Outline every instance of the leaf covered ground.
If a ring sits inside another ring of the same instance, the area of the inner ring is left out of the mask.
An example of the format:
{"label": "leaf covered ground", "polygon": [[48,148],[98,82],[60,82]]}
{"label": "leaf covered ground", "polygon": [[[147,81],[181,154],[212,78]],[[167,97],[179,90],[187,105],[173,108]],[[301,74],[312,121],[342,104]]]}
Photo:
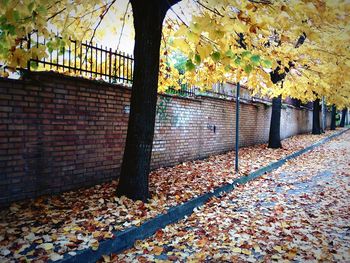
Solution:
{"label": "leaf covered ground", "polygon": [[192,215],[178,223],[167,226],[145,241],[137,241],[133,248],[118,255],[107,255],[100,261],[111,262],[253,262],[350,262],[350,132],[289,162],[277,170],[247,184],[240,186],[233,191],[218,198],[213,198],[203,206],[196,209]]}
{"label": "leaf covered ground", "polygon": [[162,168],[152,172],[150,176],[150,188],[152,197],[148,203],[135,202],[123,197],[119,198],[115,196],[116,181],[100,185],[90,188],[73,191],[50,197],[43,197],[22,202],[15,202],[9,208],[0,211],[0,261],[23,261],[35,259],[37,261],[57,260],[62,258],[64,253],[75,254],[77,250],[88,248],[97,249],[101,240],[113,237],[112,231],[125,229],[133,225],[138,226],[144,221],[166,211],[169,207],[180,204],[192,198],[210,191],[219,186],[231,182],[238,177],[247,174],[332,134],[332,131],[322,135],[300,135],[289,138],[283,141],[283,149],[268,149],[265,144],[240,149],[240,174],[234,173],[234,152],[209,157],[205,160],[186,162],[170,168]]}

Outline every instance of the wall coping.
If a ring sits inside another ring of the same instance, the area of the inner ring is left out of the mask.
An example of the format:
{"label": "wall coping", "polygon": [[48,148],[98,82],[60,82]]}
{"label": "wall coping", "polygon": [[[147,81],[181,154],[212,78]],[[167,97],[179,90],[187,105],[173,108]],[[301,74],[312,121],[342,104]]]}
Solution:
{"label": "wall coping", "polygon": [[[56,72],[52,71],[25,71],[26,75],[25,79],[14,79],[4,78],[0,77],[0,82],[7,81],[12,83],[23,82],[30,84],[31,82],[36,81],[42,77],[47,78],[52,78],[66,80],[72,82],[77,82],[99,85],[111,88],[123,89],[130,91],[133,89],[130,86],[124,85],[120,83],[116,84],[106,82],[92,79],[89,79],[77,76],[71,76]],[[182,100],[201,102],[208,99],[221,101],[236,102],[236,97],[227,98],[221,97],[223,98],[202,94],[198,94],[193,97],[184,97],[174,94],[158,93],[158,96],[167,97]],[[273,104],[258,100],[248,100],[240,98],[240,103],[254,106],[258,107],[257,103],[258,104],[270,106]],[[302,106],[300,108],[292,105],[283,103],[281,108],[287,107],[299,110],[306,110],[311,111],[313,110]]]}

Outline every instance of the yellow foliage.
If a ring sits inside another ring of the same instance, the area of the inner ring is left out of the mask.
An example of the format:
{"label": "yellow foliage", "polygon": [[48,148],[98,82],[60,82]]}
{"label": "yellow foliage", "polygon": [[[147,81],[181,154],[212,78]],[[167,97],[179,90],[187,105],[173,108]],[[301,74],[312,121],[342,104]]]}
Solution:
{"label": "yellow foliage", "polygon": [[[218,82],[246,80],[253,93],[274,96],[290,96],[305,101],[326,95],[328,103],[334,103],[339,107],[350,106],[350,78],[348,73],[350,69],[349,55],[350,29],[350,5],[349,1],[336,0],[332,1],[324,0],[291,0],[287,3],[283,0],[272,1],[268,4],[256,4],[246,0],[202,0],[203,7],[190,0],[194,10],[187,10],[185,25],[179,19],[169,16],[165,22],[160,62],[159,81],[159,90],[164,91],[170,87],[178,89],[180,84],[198,85],[204,88]],[[34,44],[30,50],[20,48],[21,42],[24,47],[27,43],[26,35],[34,30],[39,30],[47,40],[52,36],[51,29],[61,34],[62,42],[50,42],[54,49],[64,46],[70,36],[78,40],[89,39],[95,26],[107,8],[112,3],[111,11],[120,14],[125,11],[118,8],[118,3],[97,0],[84,1],[80,0],[65,0],[56,2],[44,0],[7,1],[1,1],[0,16],[0,62],[12,68],[25,67],[30,58],[44,58],[48,52],[43,45],[36,48]],[[188,58],[185,75],[180,73],[167,57],[172,53],[179,50]],[[283,89],[280,83],[272,84],[269,72],[278,68],[279,74],[285,74]],[[98,37],[110,32],[108,28],[97,33]],[[115,32],[115,24],[110,30]]]}

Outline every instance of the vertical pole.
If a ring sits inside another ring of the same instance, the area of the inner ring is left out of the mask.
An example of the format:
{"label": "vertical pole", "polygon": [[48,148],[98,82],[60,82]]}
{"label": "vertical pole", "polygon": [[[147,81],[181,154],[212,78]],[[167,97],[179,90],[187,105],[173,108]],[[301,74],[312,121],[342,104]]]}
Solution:
{"label": "vertical pole", "polygon": [[108,79],[110,84],[112,81],[112,48],[110,48],[109,51],[109,74]]}
{"label": "vertical pole", "polygon": [[324,133],[326,130],[326,109],[325,98],[323,95],[322,100],[322,129]]}
{"label": "vertical pole", "polygon": [[236,129],[235,148],[235,171],[238,172],[239,168],[239,116],[240,92],[240,83],[238,82],[236,86]]}
{"label": "vertical pole", "polygon": [[[31,35],[29,32],[28,37],[27,47],[28,53],[31,48]],[[27,68],[29,72],[30,70],[30,58],[27,62]]]}

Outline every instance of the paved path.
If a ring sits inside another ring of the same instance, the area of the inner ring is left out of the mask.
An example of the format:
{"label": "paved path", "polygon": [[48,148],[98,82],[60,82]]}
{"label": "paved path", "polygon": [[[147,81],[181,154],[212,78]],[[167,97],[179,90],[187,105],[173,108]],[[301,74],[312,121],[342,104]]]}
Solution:
{"label": "paved path", "polygon": [[239,187],[232,192],[221,197],[212,199],[189,217],[158,232],[148,240],[136,242],[135,248],[126,251],[118,256],[112,255],[113,260],[129,262],[166,261],[189,262],[269,262],[273,261],[284,262],[350,262],[350,131],[322,146],[289,162],[274,172],[266,175],[259,179]]}

